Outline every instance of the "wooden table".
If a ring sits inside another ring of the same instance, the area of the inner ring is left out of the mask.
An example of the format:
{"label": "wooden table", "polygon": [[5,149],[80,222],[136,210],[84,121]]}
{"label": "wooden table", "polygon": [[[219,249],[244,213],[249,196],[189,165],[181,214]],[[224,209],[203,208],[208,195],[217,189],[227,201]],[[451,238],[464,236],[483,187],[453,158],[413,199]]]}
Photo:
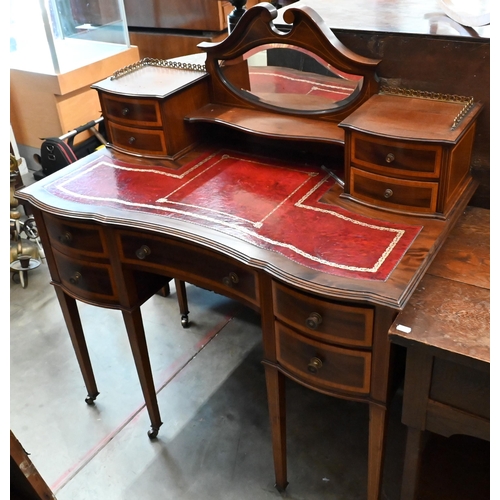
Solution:
{"label": "wooden table", "polygon": [[10,498],[21,500],[56,500],[55,496],[30,459],[29,454],[25,451],[23,447],[11,430],[10,433]]}
{"label": "wooden table", "polygon": [[416,498],[421,455],[427,430],[447,437],[457,433],[489,440],[490,430],[490,351],[489,210],[468,207],[439,253],[404,310],[398,316],[390,329],[390,337],[392,342],[406,347],[407,351],[402,420],[408,427],[404,472],[401,498],[406,500]]}
{"label": "wooden table", "polygon": [[287,2],[286,6],[279,12],[282,16],[287,9],[305,4],[314,9],[334,31],[338,30],[393,33],[400,34],[409,34],[423,36],[451,36],[466,38],[490,37],[490,25],[476,26],[472,28],[461,25],[446,15],[445,8],[440,0],[372,0],[370,8],[366,8],[365,0],[338,0],[334,2],[327,0],[304,0],[296,2]]}

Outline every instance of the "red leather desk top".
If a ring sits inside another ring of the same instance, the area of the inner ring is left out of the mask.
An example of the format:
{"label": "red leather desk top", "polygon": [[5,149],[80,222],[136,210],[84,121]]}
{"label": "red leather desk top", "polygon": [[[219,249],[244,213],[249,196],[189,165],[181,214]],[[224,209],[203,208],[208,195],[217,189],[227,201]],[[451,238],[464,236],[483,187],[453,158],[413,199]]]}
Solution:
{"label": "red leather desk top", "polygon": [[67,200],[140,212],[153,213],[209,227],[264,248],[281,254],[296,262],[322,272],[352,278],[374,280],[386,280],[420,231],[422,227],[396,224],[364,217],[320,201],[322,197],[332,186],[333,181],[329,175],[312,168],[286,164],[226,151],[204,156],[178,170],[161,167],[130,164],[103,156],[75,171],[62,176],[45,187],[48,191]]}

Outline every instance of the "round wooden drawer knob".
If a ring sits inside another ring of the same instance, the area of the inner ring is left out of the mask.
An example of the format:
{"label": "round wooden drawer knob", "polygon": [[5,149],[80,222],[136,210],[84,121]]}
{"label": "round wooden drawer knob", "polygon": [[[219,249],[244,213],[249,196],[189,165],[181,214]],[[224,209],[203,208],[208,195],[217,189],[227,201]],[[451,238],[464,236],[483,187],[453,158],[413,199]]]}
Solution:
{"label": "round wooden drawer knob", "polygon": [[386,162],[388,163],[392,163],[395,159],[395,155],[392,153],[388,153],[390,154],[387,154],[386,158]]}
{"label": "round wooden drawer knob", "polygon": [[75,272],[74,275],[69,278],[70,283],[74,285],[77,285],[80,280],[81,280],[82,276],[79,272]]}
{"label": "round wooden drawer knob", "polygon": [[65,232],[58,237],[59,242],[65,244],[69,244],[72,240],[72,234],[69,232]]}
{"label": "round wooden drawer knob", "polygon": [[322,360],[316,357],[313,357],[309,362],[308,367],[308,371],[312,373],[316,373],[320,370],[323,365]]}
{"label": "round wooden drawer knob", "polygon": [[306,326],[311,329],[315,330],[322,322],[322,318],[320,314],[315,312],[312,312],[306,320]]}
{"label": "round wooden drawer knob", "polygon": [[136,255],[138,259],[143,260],[152,253],[149,247],[145,245],[143,245],[136,251]]}
{"label": "round wooden drawer knob", "polygon": [[232,287],[239,282],[239,278],[237,274],[233,272],[230,272],[229,275],[224,277],[222,281],[223,281],[224,285],[229,286],[227,287]]}

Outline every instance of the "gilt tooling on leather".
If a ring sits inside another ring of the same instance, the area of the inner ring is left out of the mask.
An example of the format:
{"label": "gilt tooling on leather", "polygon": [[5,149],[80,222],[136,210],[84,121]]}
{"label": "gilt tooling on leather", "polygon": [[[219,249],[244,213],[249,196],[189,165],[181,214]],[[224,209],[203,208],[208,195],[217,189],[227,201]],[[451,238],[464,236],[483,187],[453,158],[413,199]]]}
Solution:
{"label": "gilt tooling on leather", "polygon": [[177,170],[159,166],[133,164],[116,160],[110,161],[103,157],[47,185],[47,190],[72,201],[162,215],[168,217],[208,227],[271,251],[277,252],[300,264],[321,272],[357,279],[386,280],[420,231],[422,227],[391,223],[362,216],[319,200],[333,185],[332,178],[316,168],[253,157],[227,151],[220,151],[202,157]]}

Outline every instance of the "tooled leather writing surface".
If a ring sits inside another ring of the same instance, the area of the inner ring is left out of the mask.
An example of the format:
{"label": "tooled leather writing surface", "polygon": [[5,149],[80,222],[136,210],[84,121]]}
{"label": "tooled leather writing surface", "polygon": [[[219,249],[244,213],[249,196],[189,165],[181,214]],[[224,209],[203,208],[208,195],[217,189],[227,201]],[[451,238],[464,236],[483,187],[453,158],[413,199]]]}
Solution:
{"label": "tooled leather writing surface", "polygon": [[[97,205],[118,207],[128,210],[157,214],[213,228],[274,252],[278,252],[301,264],[322,272],[359,279],[383,280],[387,278],[421,230],[421,226],[398,224],[364,217],[330,205],[321,201],[322,195],[330,189],[333,182],[329,176],[308,167],[270,161],[234,153],[224,152],[203,156],[177,171],[108,161],[103,158],[89,164],[74,177],[70,174],[47,186],[47,190],[72,201],[92,202]],[[302,232],[303,228],[314,228],[305,239]]]}

